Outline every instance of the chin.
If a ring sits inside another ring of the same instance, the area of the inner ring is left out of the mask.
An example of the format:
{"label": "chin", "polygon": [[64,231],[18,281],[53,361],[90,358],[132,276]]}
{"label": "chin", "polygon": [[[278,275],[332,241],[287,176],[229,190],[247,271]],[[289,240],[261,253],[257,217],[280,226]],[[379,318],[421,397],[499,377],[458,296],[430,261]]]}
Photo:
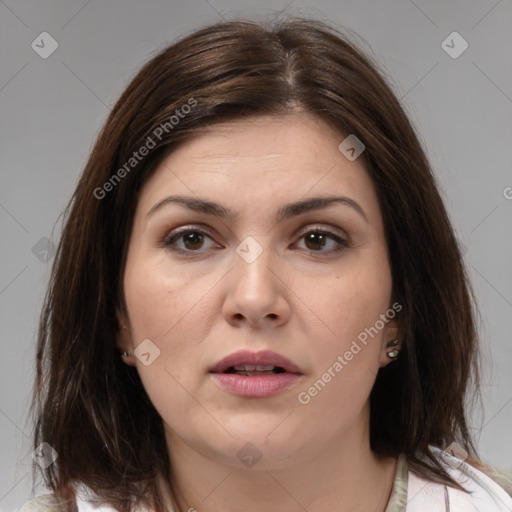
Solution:
{"label": "chin", "polygon": [[307,442],[299,436],[301,430],[294,427],[293,420],[289,418],[285,419],[286,414],[265,416],[261,413],[251,415],[247,418],[241,418],[231,421],[227,429],[233,437],[224,436],[221,442],[215,446],[222,456],[229,454],[230,463],[240,467],[240,463],[249,466],[251,462],[260,469],[270,469],[279,467],[281,462],[296,456],[302,449]]}

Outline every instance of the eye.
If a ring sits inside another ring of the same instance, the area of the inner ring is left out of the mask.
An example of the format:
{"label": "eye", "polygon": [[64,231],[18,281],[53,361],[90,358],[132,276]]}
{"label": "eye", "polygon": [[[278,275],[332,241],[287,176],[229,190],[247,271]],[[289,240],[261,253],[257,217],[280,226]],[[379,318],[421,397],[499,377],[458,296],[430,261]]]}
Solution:
{"label": "eye", "polygon": [[[219,247],[207,233],[201,230],[188,227],[169,234],[161,241],[161,245],[179,253],[199,253],[205,250]],[[349,246],[349,242],[338,235],[327,230],[315,228],[304,232],[300,236],[300,240],[304,240],[304,247],[301,247],[299,242],[298,247],[303,249],[310,253],[332,253],[343,249]]]}
{"label": "eye", "polygon": [[[204,244],[207,240],[214,241],[211,237],[203,231],[189,228],[178,231],[166,237],[162,242],[165,247],[168,247],[177,252],[200,252],[201,249],[205,249]],[[214,242],[213,244],[205,248],[207,249],[217,246]]]}
{"label": "eye", "polygon": [[305,232],[301,236],[301,240],[304,239],[305,249],[309,252],[318,252],[329,253],[341,250],[349,246],[348,242],[336,234],[329,231],[319,229],[319,227]]}

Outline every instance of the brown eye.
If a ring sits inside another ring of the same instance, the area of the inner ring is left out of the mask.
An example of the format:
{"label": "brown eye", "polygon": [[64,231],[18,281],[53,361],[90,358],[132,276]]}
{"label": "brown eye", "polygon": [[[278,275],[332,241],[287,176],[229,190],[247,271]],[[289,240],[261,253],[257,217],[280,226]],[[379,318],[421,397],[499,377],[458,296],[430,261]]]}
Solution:
{"label": "brown eye", "polygon": [[304,247],[308,252],[323,253],[331,253],[348,247],[349,243],[337,235],[328,231],[316,229],[304,233],[301,237],[304,241]]}
{"label": "brown eye", "polygon": [[308,234],[304,237],[307,248],[311,250],[320,250],[325,246],[326,242],[326,237],[323,233],[313,232]]}
{"label": "brown eye", "polygon": [[[202,231],[196,230],[188,229],[170,235],[164,239],[163,244],[164,246],[169,248],[174,251],[181,252],[199,252],[203,249],[213,248],[215,245],[213,242],[212,238]],[[207,241],[212,241],[208,248]]]}
{"label": "brown eye", "polygon": [[200,249],[203,243],[204,243],[204,239],[202,234],[197,232],[191,232],[181,236],[184,244],[187,249],[191,250],[195,250]]}

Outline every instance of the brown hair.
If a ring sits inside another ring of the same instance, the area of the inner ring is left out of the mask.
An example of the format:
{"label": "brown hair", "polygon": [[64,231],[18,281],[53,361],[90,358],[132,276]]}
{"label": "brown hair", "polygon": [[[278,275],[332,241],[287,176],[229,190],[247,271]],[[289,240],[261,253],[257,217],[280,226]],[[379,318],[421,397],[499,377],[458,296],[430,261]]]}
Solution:
{"label": "brown hair", "polygon": [[[161,419],[148,398],[135,368],[123,364],[116,346],[117,311],[125,313],[122,280],[125,258],[139,191],[164,155],[199,128],[231,118],[263,114],[280,116],[300,110],[317,115],[342,134],[355,134],[367,147],[361,156],[375,186],[383,217],[390,258],[394,299],[401,304],[404,346],[397,361],[380,370],[370,397],[370,440],[372,450],[381,457],[405,453],[412,468],[430,478],[456,486],[430,451],[429,444],[443,448],[454,440],[476,458],[475,449],[468,430],[465,406],[470,380],[478,388],[477,345],[474,302],[454,233],[423,149],[403,109],[375,63],[343,35],[321,22],[292,18],[269,26],[252,22],[227,22],[204,28],[162,50],[140,70],[115,105],[99,135],[80,180],[65,213],[65,221],[40,322],[37,353],[37,370],[32,407],[36,416],[35,447],[45,440],[58,452],[58,459],[42,472],[47,486],[59,496],[72,498],[74,484],[84,483],[108,504],[125,511],[140,499],[163,511],[163,499],[157,484],[158,475],[169,475],[169,462]],[[135,151],[144,146],[152,146],[146,157],[131,162]]]}

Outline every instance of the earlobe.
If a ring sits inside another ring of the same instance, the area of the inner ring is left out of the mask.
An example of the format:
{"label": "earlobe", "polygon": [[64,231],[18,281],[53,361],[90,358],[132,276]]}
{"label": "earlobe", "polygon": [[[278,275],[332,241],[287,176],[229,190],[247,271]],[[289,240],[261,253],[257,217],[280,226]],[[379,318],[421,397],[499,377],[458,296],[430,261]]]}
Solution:
{"label": "earlobe", "polygon": [[389,358],[393,360],[398,357],[399,351],[400,351],[400,347],[398,338],[395,338],[395,339],[388,343],[387,346],[387,350],[386,354]]}
{"label": "earlobe", "polygon": [[131,352],[131,339],[128,327],[126,323],[120,313],[117,313],[116,317],[117,317],[118,328],[117,335],[117,346],[121,353],[120,355],[125,363],[131,366],[134,366],[134,364],[131,360],[133,355]]}
{"label": "earlobe", "polygon": [[133,360],[133,354],[125,351],[123,351],[121,355],[123,362],[129,366],[135,366],[135,364]]}
{"label": "earlobe", "polygon": [[133,353],[127,350],[121,349],[120,357],[121,357],[123,362],[129,366],[136,366],[135,364],[134,357]]}
{"label": "earlobe", "polygon": [[401,316],[396,314],[402,310],[402,306],[396,301],[388,311],[393,310],[393,316],[390,315],[383,336],[383,341],[386,340],[383,344],[381,352],[381,367],[386,366],[398,358],[404,338],[403,324],[401,320]]}
{"label": "earlobe", "polygon": [[397,359],[401,350],[401,346],[400,342],[398,338],[395,338],[386,343],[387,344],[383,348],[383,352],[381,356],[381,367],[387,366],[390,363]]}

